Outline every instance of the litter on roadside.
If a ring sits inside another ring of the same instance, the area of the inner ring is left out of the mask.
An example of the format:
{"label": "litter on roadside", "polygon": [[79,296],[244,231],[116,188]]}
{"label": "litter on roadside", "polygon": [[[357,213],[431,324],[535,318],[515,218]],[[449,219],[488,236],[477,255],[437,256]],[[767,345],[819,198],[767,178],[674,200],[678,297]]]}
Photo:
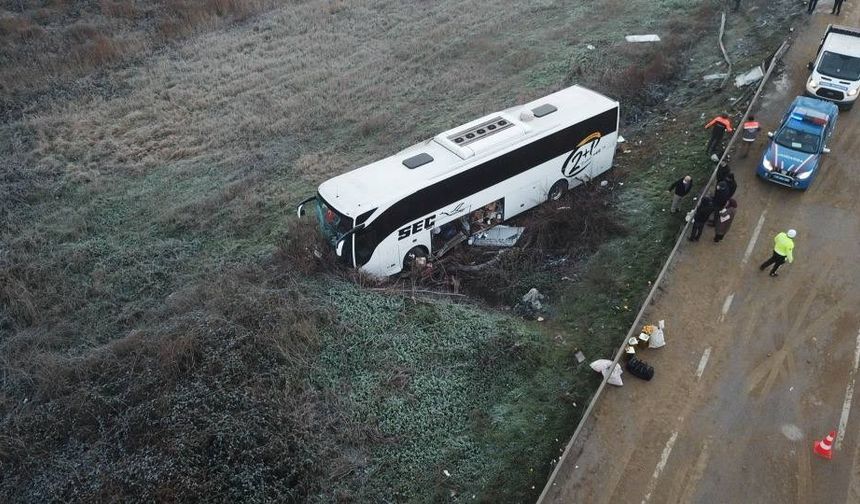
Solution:
{"label": "litter on roadside", "polygon": [[760,65],[753,68],[747,72],[743,74],[737,76],[735,80],[735,84],[738,88],[754,83],[758,81],[764,77],[764,72],[761,65]]}
{"label": "litter on roadside", "polygon": [[514,246],[523,233],[524,227],[515,227],[502,225],[498,225],[472,236],[469,243],[474,246],[489,247],[510,247]]}
{"label": "litter on roadside", "polygon": [[648,333],[649,339],[648,337],[649,348],[659,348],[665,345],[665,340],[664,329],[665,327],[664,320],[660,320],[656,328],[653,326],[645,326],[653,329]]}
{"label": "litter on roadside", "polygon": [[703,80],[707,81],[724,79],[729,75],[726,73],[716,73],[712,74],[704,75]]}
{"label": "litter on roadside", "polygon": [[635,43],[648,42],[660,42],[660,37],[655,34],[648,34],[646,35],[629,35],[625,37],[626,41]]}
{"label": "litter on roadside", "polygon": [[[623,385],[621,378],[622,370],[620,365],[614,365],[613,361],[605,359],[598,359],[590,364],[590,367],[595,371],[601,373],[605,377],[609,376],[607,382],[612,385],[619,386]],[[612,370],[610,376],[610,368]]]}

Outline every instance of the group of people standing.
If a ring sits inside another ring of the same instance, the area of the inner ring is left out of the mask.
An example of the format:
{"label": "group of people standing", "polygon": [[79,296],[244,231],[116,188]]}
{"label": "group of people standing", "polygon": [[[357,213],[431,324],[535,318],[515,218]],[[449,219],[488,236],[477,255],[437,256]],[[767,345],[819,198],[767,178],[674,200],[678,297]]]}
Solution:
{"label": "group of people standing", "polygon": [[[715,229],[714,243],[718,243],[722,240],[730,228],[738,206],[736,201],[733,197],[737,189],[737,182],[727,163],[723,162],[720,166],[717,173],[717,183],[713,195],[703,197],[691,214],[692,226],[691,233],[688,239],[692,241],[699,241],[706,224],[710,223]],[[688,175],[673,183],[669,188],[673,195],[671,212],[677,213],[682,199],[692,191],[692,177]]]}
{"label": "group of people standing", "polygon": [[[687,220],[692,221],[691,232],[687,240],[698,241],[702,235],[704,227],[709,224],[715,228],[714,243],[720,243],[730,228],[738,208],[737,201],[733,198],[738,186],[726,158],[718,167],[716,177],[717,182],[712,196],[703,196],[694,209],[689,212]],[[794,238],[798,234],[793,228],[775,235],[773,255],[759,267],[762,271],[771,266],[770,277],[778,276],[777,271],[782,264],[793,261]],[[713,129],[706,150],[713,160],[719,160],[717,154],[722,147],[723,133],[733,131],[730,118],[727,114],[719,114],[704,127]],[[668,189],[672,194],[671,213],[678,213],[683,199],[693,190],[693,179],[689,174],[672,183]],[[741,157],[746,158],[761,129],[759,124],[752,115],[743,124]]]}

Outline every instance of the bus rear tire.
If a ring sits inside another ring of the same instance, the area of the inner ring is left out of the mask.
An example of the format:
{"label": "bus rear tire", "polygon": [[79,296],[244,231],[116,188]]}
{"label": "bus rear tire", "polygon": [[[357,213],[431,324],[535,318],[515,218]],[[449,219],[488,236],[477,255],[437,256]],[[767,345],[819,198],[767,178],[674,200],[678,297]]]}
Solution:
{"label": "bus rear tire", "polygon": [[548,201],[558,201],[564,194],[568,189],[568,184],[566,180],[560,179],[553,184],[550,189],[548,193]]}
{"label": "bus rear tire", "polygon": [[417,259],[422,258],[427,258],[429,254],[427,249],[423,246],[415,246],[410,249],[405,256],[403,262],[403,271],[411,271],[413,265]]}

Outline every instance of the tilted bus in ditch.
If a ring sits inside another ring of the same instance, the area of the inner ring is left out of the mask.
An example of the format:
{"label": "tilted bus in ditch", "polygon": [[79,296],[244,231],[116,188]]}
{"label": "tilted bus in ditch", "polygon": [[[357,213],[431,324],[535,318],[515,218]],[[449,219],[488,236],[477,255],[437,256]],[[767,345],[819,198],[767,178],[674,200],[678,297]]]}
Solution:
{"label": "tilted bus in ditch", "polygon": [[445,132],[392,156],[329,179],[321,184],[316,195],[299,204],[297,211],[301,217],[304,208],[312,205],[323,233],[342,261],[375,276],[389,276],[401,271],[417,258],[437,258],[451,247],[452,240],[440,240],[440,229],[463,237],[477,228],[468,222],[468,216],[480,215],[483,227],[505,221],[548,200],[559,199],[564,192],[608,170],[612,165],[618,137],[619,107],[616,101],[579,86],[572,86],[527,104],[489,115]]}

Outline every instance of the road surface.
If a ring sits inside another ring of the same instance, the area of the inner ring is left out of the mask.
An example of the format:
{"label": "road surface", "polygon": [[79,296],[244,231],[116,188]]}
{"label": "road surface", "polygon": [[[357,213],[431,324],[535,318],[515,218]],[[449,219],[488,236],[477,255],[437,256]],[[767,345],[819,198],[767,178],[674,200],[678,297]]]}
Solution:
{"label": "road surface", "polygon": [[[737,218],[722,244],[712,243],[713,229],[707,227],[700,243],[683,243],[661,292],[648,311],[648,321],[667,320],[667,347],[643,352],[641,357],[655,366],[656,377],[648,383],[624,373],[625,387],[606,390],[586,427],[560,469],[543,503],[860,503],[860,397],[854,397],[854,384],[860,353],[860,108],[840,115],[829,157],[811,188],[803,194],[758,180],[753,173],[761,150],[761,140],[748,159],[731,163],[739,184]],[[808,74],[806,68],[829,21],[860,26],[860,13],[845,7],[841,19],[829,15],[829,4],[819,6],[785,57],[786,74],[769,85],[755,115],[766,131],[775,127],[794,96],[801,93]],[[771,278],[757,266],[771,255],[773,235],[792,227],[798,231],[794,264],[782,266],[779,278]],[[839,427],[834,459],[828,462],[813,455],[812,442]]]}

